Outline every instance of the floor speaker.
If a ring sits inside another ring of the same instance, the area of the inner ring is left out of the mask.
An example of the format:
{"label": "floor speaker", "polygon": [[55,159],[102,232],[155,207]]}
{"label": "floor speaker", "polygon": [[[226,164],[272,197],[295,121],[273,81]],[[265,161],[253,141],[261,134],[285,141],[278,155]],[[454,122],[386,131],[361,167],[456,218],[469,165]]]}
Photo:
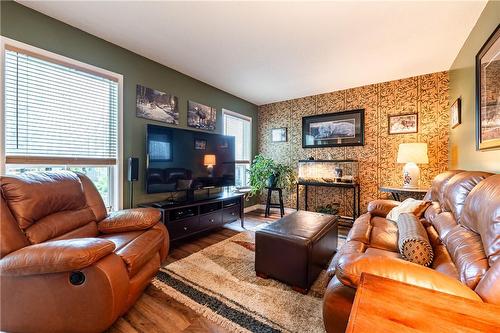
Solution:
{"label": "floor speaker", "polygon": [[127,178],[129,182],[137,181],[139,176],[139,158],[133,157],[129,157],[128,160],[128,178]]}

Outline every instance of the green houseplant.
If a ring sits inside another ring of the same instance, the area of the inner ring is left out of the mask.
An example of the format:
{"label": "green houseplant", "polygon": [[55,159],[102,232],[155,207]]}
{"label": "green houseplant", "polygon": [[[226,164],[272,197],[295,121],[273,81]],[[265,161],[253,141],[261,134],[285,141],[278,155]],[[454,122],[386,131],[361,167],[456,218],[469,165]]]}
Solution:
{"label": "green houseplant", "polygon": [[295,172],[292,167],[276,162],[272,159],[259,154],[255,157],[249,170],[251,191],[250,194],[252,196],[258,194],[266,187],[277,187],[285,189],[289,189],[295,182]]}

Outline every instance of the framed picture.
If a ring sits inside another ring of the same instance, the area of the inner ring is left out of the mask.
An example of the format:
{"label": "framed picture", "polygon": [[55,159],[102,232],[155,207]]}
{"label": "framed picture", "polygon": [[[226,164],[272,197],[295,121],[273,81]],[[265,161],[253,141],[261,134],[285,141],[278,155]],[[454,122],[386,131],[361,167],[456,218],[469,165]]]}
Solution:
{"label": "framed picture", "polygon": [[481,150],[485,149],[500,148],[500,24],[486,42],[482,47],[476,57],[476,103],[477,149]]}
{"label": "framed picture", "polygon": [[327,114],[302,117],[302,148],[327,147],[356,146],[364,146],[364,109],[353,110]]}
{"label": "framed picture", "polygon": [[388,116],[388,134],[401,134],[418,133],[418,113],[401,115]]}
{"label": "framed picture", "polygon": [[143,85],[136,85],[136,116],[147,119],[163,122],[165,123],[179,125],[179,119],[178,98],[168,93],[163,92],[142,86]]}
{"label": "framed picture", "polygon": [[453,104],[451,107],[451,112],[450,117],[451,127],[452,129],[456,127],[460,124],[461,124],[461,98],[457,98],[457,99]]}
{"label": "framed picture", "polygon": [[271,136],[272,142],[287,142],[287,128],[273,128],[271,131]]}
{"label": "framed picture", "polygon": [[225,139],[223,139],[217,146],[218,149],[227,149],[229,148],[229,144],[227,140]]}
{"label": "framed picture", "polygon": [[188,101],[188,126],[199,129],[214,131],[216,127],[216,110],[215,108],[191,101]]}
{"label": "framed picture", "polygon": [[206,150],[207,140],[203,139],[195,139],[194,142],[194,149],[197,150]]}

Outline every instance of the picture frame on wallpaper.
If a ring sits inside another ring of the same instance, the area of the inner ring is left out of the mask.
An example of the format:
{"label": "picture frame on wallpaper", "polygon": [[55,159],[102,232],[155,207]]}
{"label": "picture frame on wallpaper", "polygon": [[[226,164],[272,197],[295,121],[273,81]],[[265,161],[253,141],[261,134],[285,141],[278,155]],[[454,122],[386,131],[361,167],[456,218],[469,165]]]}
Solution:
{"label": "picture frame on wallpaper", "polygon": [[500,23],[486,41],[476,56],[476,146],[478,150],[492,149],[496,149],[500,148]]}
{"label": "picture frame on wallpaper", "polygon": [[418,133],[418,113],[413,113],[411,114],[392,115],[388,116],[388,135],[399,134],[405,134]]}
{"label": "picture frame on wallpaper", "polygon": [[187,118],[188,126],[191,127],[204,130],[214,131],[216,127],[216,108],[211,107],[197,102],[192,101],[188,101],[188,113]]}
{"label": "picture frame on wallpaper", "polygon": [[207,140],[203,139],[195,139],[194,142],[194,149],[197,150],[206,150],[207,142]]}
{"label": "picture frame on wallpaper", "polygon": [[353,146],[364,146],[365,109],[357,109],[333,113],[302,117],[302,148],[332,147]]}
{"label": "picture frame on wallpaper", "polygon": [[271,141],[274,142],[287,142],[287,128],[285,127],[281,128],[275,128],[271,129]]}
{"label": "picture frame on wallpaper", "polygon": [[459,96],[453,104],[450,109],[450,124],[452,129],[456,127],[461,124],[461,99]]}
{"label": "picture frame on wallpaper", "polygon": [[142,118],[158,121],[169,124],[178,125],[179,123],[179,113],[178,100],[177,96],[150,88],[137,84],[136,87],[136,116]]}

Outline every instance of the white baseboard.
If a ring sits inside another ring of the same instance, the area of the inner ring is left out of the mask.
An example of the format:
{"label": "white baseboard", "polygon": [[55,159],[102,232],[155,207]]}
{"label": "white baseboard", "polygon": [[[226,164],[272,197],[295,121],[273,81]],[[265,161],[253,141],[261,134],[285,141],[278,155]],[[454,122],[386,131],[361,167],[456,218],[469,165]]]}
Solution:
{"label": "white baseboard", "polygon": [[244,213],[248,213],[248,212],[256,210],[260,208],[259,206],[261,206],[257,204],[255,205],[249,206],[244,208]]}

